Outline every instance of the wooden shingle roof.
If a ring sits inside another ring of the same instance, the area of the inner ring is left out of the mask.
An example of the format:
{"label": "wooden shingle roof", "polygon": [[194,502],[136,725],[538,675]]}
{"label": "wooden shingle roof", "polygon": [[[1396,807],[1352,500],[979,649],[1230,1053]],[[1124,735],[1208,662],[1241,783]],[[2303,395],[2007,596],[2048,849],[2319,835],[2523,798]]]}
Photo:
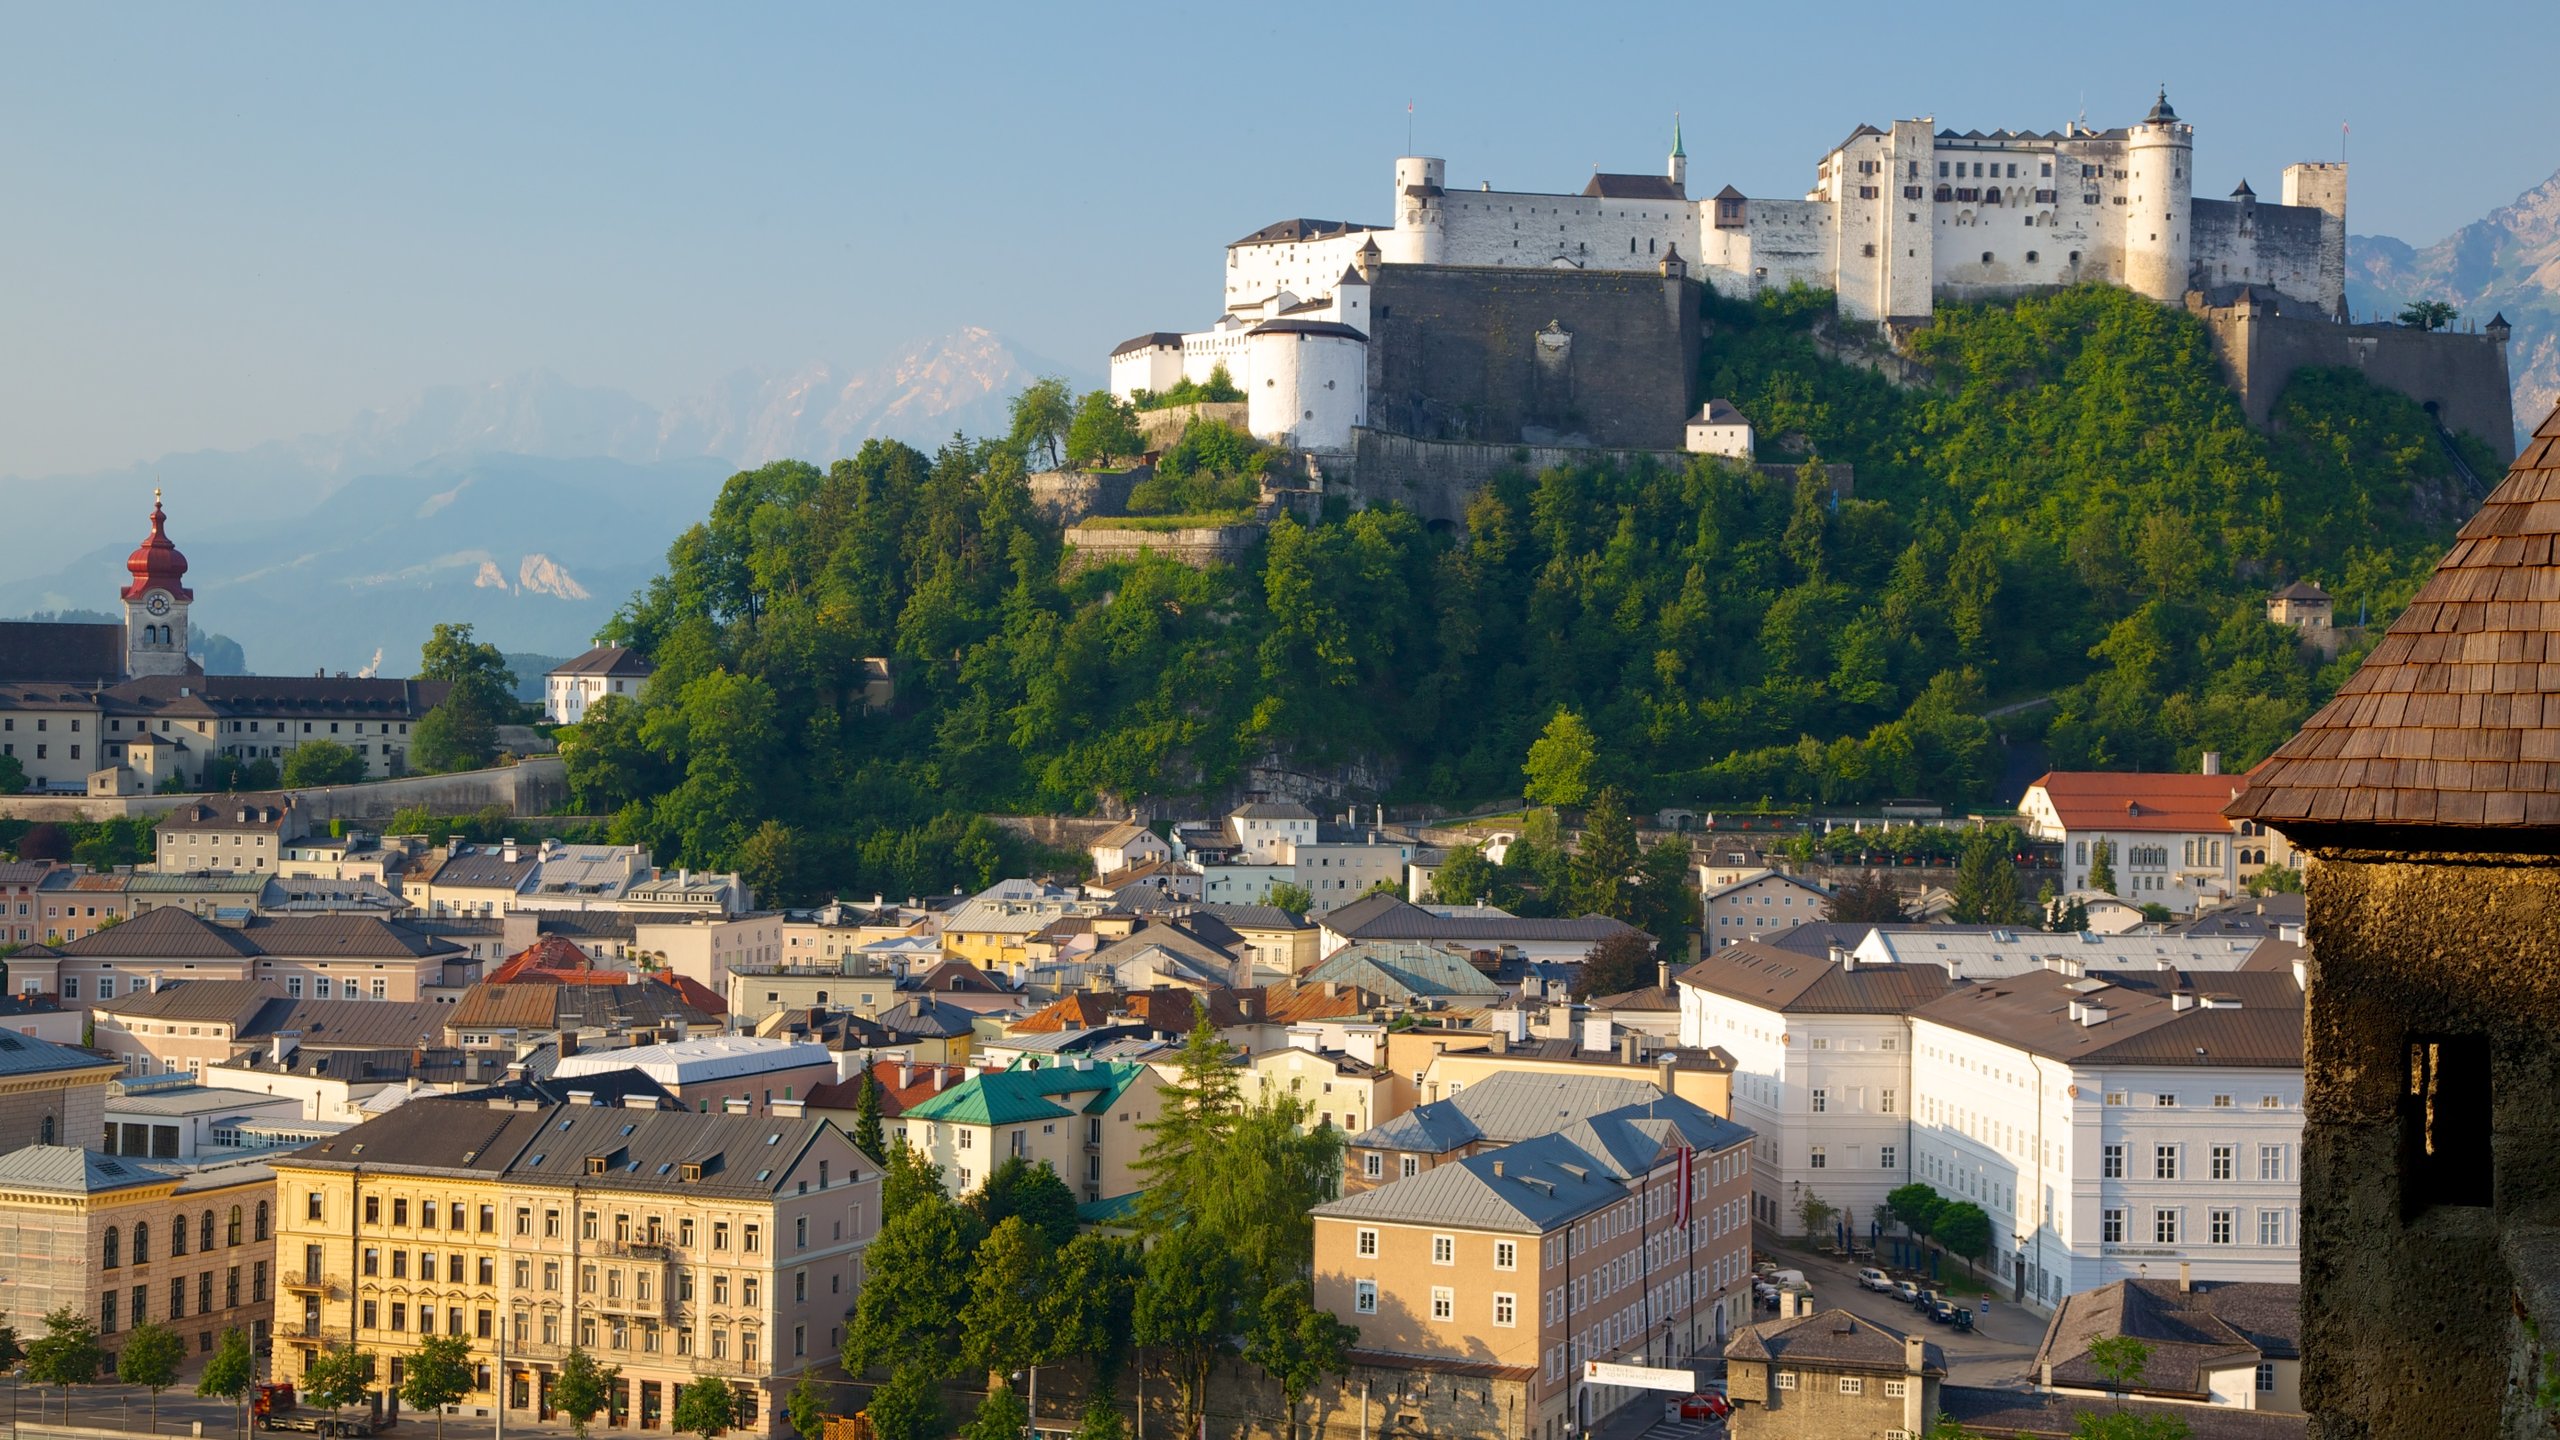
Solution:
{"label": "wooden shingle roof", "polygon": [[2553,411],[2434,572],[2339,693],[2253,773],[2225,813],[2274,825],[2301,843],[2365,844],[2379,831],[2399,831],[2405,841],[2460,830],[2560,829],[2560,410]]}

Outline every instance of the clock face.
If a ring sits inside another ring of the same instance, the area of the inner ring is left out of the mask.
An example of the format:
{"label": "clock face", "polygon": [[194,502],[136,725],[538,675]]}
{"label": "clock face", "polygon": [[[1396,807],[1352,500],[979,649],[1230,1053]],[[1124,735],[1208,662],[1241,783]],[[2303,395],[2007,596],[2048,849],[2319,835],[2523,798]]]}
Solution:
{"label": "clock face", "polygon": [[167,614],[171,607],[170,601],[166,595],[154,592],[148,599],[146,607],[151,615],[160,616]]}

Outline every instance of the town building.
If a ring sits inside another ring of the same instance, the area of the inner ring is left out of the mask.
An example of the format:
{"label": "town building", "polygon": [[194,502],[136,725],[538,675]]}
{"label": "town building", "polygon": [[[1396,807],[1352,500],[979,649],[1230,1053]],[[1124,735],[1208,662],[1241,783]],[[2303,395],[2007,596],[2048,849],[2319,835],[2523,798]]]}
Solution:
{"label": "town building", "polygon": [[259,1134],[259,1126],[299,1121],[299,1103],[291,1098],[253,1096],[241,1091],[206,1087],[181,1074],[150,1078],[132,1077],[112,1083],[105,1106],[101,1150],[111,1155],[195,1163],[239,1157],[246,1152],[275,1147]]}
{"label": "town building", "polygon": [[56,959],[13,957],[11,970],[22,981],[32,975],[66,1002],[95,1001],[149,992],[156,983],[187,980],[274,980],[293,998],[411,1001],[451,978],[446,968],[465,960],[461,948],[395,921],[363,916],[252,917],[237,925],[217,924],[173,906],[161,906],[128,921],[56,947]]}
{"label": "town building", "polygon": [[2050,1307],[2067,1295],[2182,1268],[2205,1280],[2292,1284],[2299,1276],[2302,996],[2291,974],[2112,974],[2099,979],[2049,971],[1960,988],[1911,1012],[1912,1178],[1983,1208],[1993,1220],[1988,1264],[2018,1302]]}
{"label": "town building", "polygon": [[2161,927],[2161,933],[2088,931],[2057,933],[2007,926],[1876,925],[1843,954],[1862,964],[1932,965],[1968,981],[1997,978],[2057,967],[2087,973],[2172,970],[2218,972],[2242,968],[2256,951],[2258,939],[2192,931],[2176,925]]}
{"label": "town building", "polygon": [[1595,1358],[1663,1366],[1713,1353],[1748,1316],[1750,1132],[1685,1102],[1659,1096],[1554,1127],[1547,1133],[1458,1159],[1314,1208],[1314,1299],[1360,1332],[1361,1359],[1371,1367],[1402,1365],[1423,1375],[1456,1361],[1521,1380],[1529,1393],[1506,1433],[1561,1440],[1631,1403],[1656,1404],[1656,1395],[1583,1383],[1584,1363]]}
{"label": "town building", "polygon": [[94,1321],[101,1347],[115,1353],[136,1324],[156,1321],[179,1333],[192,1360],[210,1352],[225,1329],[261,1333],[272,1314],[271,1268],[275,1251],[270,1224],[276,1174],[263,1163],[237,1161],[198,1168],[148,1162],[63,1144],[32,1144],[0,1155],[0,1223],[12,1235],[8,1283],[0,1288],[0,1320],[28,1339],[45,1334],[44,1315],[65,1307]]}
{"label": "town building", "polygon": [[907,1107],[897,1122],[906,1144],[941,1170],[954,1196],[973,1191],[1009,1157],[1047,1165],[1087,1203],[1114,1198],[1142,1189],[1135,1167],[1148,1140],[1147,1126],[1159,1117],[1161,1078],[1149,1065],[1078,1058],[1052,1065],[977,1072],[966,1081]]}
{"label": "town building", "polygon": [[1086,848],[1096,875],[1106,875],[1150,862],[1176,859],[1171,844],[1138,820],[1132,819],[1112,826],[1095,837]]}
{"label": "town building", "polygon": [[1823,887],[1799,877],[1774,870],[1756,869],[1718,883],[1701,883],[1705,944],[1716,949],[1739,940],[1756,939],[1822,917],[1829,892]]}
{"label": "town building", "polygon": [[1725,399],[1711,399],[1686,423],[1686,448],[1690,453],[1718,456],[1750,463],[1754,458],[1755,448],[1753,427],[1738,409]]}
{"label": "town building", "polygon": [[1381,1068],[1346,1051],[1318,1049],[1311,1034],[1305,1044],[1291,1043],[1248,1054],[1238,1072],[1239,1098],[1249,1109],[1284,1093],[1304,1107],[1303,1129],[1334,1129],[1351,1136],[1367,1130],[1384,1112],[1393,1087]]}
{"label": "town building", "polygon": [[184,804],[169,813],[154,828],[156,850],[152,868],[166,872],[274,872],[280,869],[286,845],[302,837],[308,827],[290,796],[233,795]]}
{"label": "town building", "polygon": [[1948,1369],[1943,1351],[1920,1335],[1885,1326],[1842,1309],[1812,1311],[1809,1296],[1787,1296],[1802,1312],[1746,1327],[1725,1346],[1727,1396],[1735,1407],[1728,1425],[1734,1440],[1761,1440],[1765,1437],[1816,1440],[1847,1436],[1922,1435],[1935,1428],[1941,1409],[1939,1391]]}
{"label": "town building", "polygon": [[1389,893],[1364,896],[1321,915],[1318,954],[1328,958],[1347,945],[1362,942],[1407,942],[1450,945],[1500,957],[1558,964],[1578,963],[1606,940],[1636,932],[1623,922],[1597,915],[1555,919],[1519,918],[1491,906],[1418,906]]}
{"label": "town building", "polygon": [[110,1083],[118,1077],[118,1065],[88,1051],[12,1031],[0,1031],[0,1151],[31,1145],[55,1146],[81,1144],[102,1133],[104,1104]]}
{"label": "town building", "polygon": [[550,1074],[561,1081],[631,1070],[651,1077],[682,1103],[703,1113],[769,1114],[777,1099],[803,1098],[811,1089],[838,1079],[835,1057],[824,1045],[779,1039],[717,1035],[607,1050],[566,1047]]}
{"label": "town building", "polygon": [[313,1051],[403,1049],[440,1044],[449,1011],[433,1002],[297,998],[273,977],[242,980],[190,979],[91,1003],[92,1047],[121,1061],[129,1077],[192,1074],[280,1042]]}
{"label": "town building", "polygon": [[1343,1193],[1357,1193],[1489,1150],[1555,1131],[1572,1122],[1663,1097],[1664,1091],[1642,1079],[1498,1071],[1473,1083],[1453,1087],[1444,1098],[1423,1103],[1350,1135],[1345,1144]]}
{"label": "town building", "polygon": [[[2195,1281],[2183,1264],[2174,1278],[2123,1280],[2063,1298],[2030,1365],[2030,1380],[2043,1392],[2075,1396],[2131,1396],[2178,1403],[2288,1412],[2300,1412],[2301,1296],[2298,1284]],[[2140,1379],[2129,1385],[2106,1374],[2091,1351],[2094,1344],[2120,1337],[2141,1343],[2148,1354]]]}
{"label": "town building", "polygon": [[574,725],[582,722],[589,708],[608,697],[620,697],[628,705],[638,704],[655,669],[649,660],[625,646],[599,645],[547,672],[545,679],[545,717],[555,724]]}
{"label": "town building", "polygon": [[2245,788],[2244,778],[2220,774],[2218,754],[2207,753],[2200,775],[2135,772],[2049,772],[2030,785],[2018,807],[2030,837],[2061,847],[2066,890],[2104,889],[2090,883],[2097,847],[2108,847],[2116,896],[2137,904],[2157,903],[2180,915],[2230,901],[2243,884],[2233,823],[2221,813]]}
{"label": "town building", "polygon": [[727,1380],[746,1403],[740,1433],[781,1436],[782,1395],[801,1372],[834,1359],[863,1278],[863,1254],[878,1226],[879,1173],[829,1121],[607,1107],[430,1098],[275,1161],[280,1275],[275,1373],[295,1378],[327,1344],[353,1344],[395,1362],[432,1335],[464,1335],[474,1343],[474,1406],[495,1406],[528,1422],[557,1419],[550,1394],[564,1356],[577,1347],[621,1371],[602,1422],[616,1428],[665,1429],[679,1388],[707,1375]]}

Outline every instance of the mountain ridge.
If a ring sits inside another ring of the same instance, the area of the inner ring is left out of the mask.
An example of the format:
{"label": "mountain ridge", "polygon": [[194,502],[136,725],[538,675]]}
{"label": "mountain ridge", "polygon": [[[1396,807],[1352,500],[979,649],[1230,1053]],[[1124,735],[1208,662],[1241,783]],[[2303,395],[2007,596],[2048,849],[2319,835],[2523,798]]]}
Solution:
{"label": "mountain ridge", "polygon": [[2389,316],[2416,299],[2442,300],[2457,306],[2463,325],[2480,325],[2502,313],[2511,326],[2508,360],[2519,444],[2560,401],[2560,171],[2488,213],[2424,248],[2392,236],[2351,235],[2348,239],[2348,302],[2354,313]]}

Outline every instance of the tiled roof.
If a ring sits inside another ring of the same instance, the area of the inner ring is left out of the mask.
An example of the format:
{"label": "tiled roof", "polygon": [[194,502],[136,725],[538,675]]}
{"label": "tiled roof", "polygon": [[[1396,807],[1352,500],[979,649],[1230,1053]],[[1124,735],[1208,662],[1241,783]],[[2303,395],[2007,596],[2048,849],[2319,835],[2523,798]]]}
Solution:
{"label": "tiled roof", "polygon": [[[1793,1362],[1830,1369],[1879,1371],[1907,1375],[1906,1333],[1836,1308],[1789,1320],[1769,1321],[1743,1328],[1725,1347],[1726,1359],[1778,1363]],[[1945,1374],[1945,1354],[1936,1344],[1926,1344],[1923,1353],[1923,1373]]]}
{"label": "tiled roof", "polygon": [[2275,593],[2272,598],[2290,600],[2327,602],[2332,598],[2328,593],[2315,583],[2305,580],[2296,580]]}
{"label": "tiled roof", "polygon": [[1672,201],[1685,201],[1685,189],[1680,183],[1660,175],[1635,174],[1596,172],[1581,194],[1588,198],[1634,199]]}
{"label": "tiled roof", "polygon": [[[2130,1388],[2138,1393],[2204,1400],[2211,1395],[2210,1370],[2257,1364],[2261,1360],[2301,1357],[2301,1301],[2299,1284],[2203,1282],[2183,1291],[2174,1279],[2120,1281],[2066,1297],[2050,1323],[2029,1373],[2050,1373],[2053,1384],[2079,1388]],[[2117,1335],[2138,1339],[2151,1349],[2139,1386],[2113,1387],[2088,1357],[2094,1342]]]}
{"label": "tiled roof", "polygon": [[1318,1020],[1358,1016],[1383,1002],[1383,997],[1353,985],[1329,987],[1320,983],[1314,985],[1296,984],[1280,990],[1266,992],[1266,1019],[1269,1024],[1286,1025]]}
{"label": "tiled roof", "polygon": [[1106,1023],[1116,1008],[1119,996],[1105,992],[1079,991],[1068,995],[1007,1026],[1007,1034],[1025,1035],[1089,1029]]}
{"label": "tiled roof", "polygon": [[2335,697],[2252,773],[2248,791],[2229,806],[2229,815],[2270,823],[2311,844],[2337,827],[2495,828],[2560,826],[2560,526],[2560,408],[2555,408],[2481,507],[2462,527],[2451,550]]}
{"label": "tiled roof", "polygon": [[91,1006],[96,1011],[125,1018],[224,1023],[243,1026],[270,1001],[285,999],[284,987],[271,980],[179,980],[144,994],[129,994],[113,1000],[99,1000]]}
{"label": "tiled roof", "polygon": [[547,673],[552,676],[598,675],[605,676],[645,677],[653,673],[654,667],[646,658],[625,647],[601,645],[565,662]]}
{"label": "tiled roof", "polygon": [[1768,1010],[1795,1013],[1905,1014],[1936,1000],[1958,984],[1943,967],[1932,964],[1843,964],[1748,939],[1715,950],[1679,974],[1675,983],[1735,999]]}
{"label": "tiled roof", "polygon": [[546,934],[537,939],[534,944],[508,958],[484,978],[491,984],[542,983],[560,984],[581,983],[623,984],[629,979],[627,971],[598,968],[589,953],[561,934]]}
{"label": "tiled roof", "polygon": [[1109,358],[1116,358],[1121,355],[1159,348],[1180,349],[1184,338],[1179,332],[1149,332],[1124,341],[1112,349]]}
{"label": "tiled roof", "polygon": [[1944,1385],[1939,1390],[1941,1411],[1968,1434],[1991,1440],[2062,1440],[2091,1433],[2083,1417],[2103,1423],[2116,1416],[2132,1416],[2163,1428],[2155,1433],[2181,1433],[2193,1440],[2304,1440],[2310,1417],[2300,1413],[2240,1409],[2229,1405],[2100,1400],[2085,1396],[2046,1395],[2007,1389]]}
{"label": "tiled roof", "polygon": [[1579,1076],[1524,1071],[1499,1073],[1467,1086],[1446,1099],[1425,1103],[1347,1139],[1349,1148],[1446,1153],[1479,1143],[1503,1144],[1554,1132],[1577,1120],[1660,1097],[1659,1087],[1642,1081],[1604,1076]]}
{"label": "tiled roof", "polygon": [[1144,1065],[1096,1062],[1084,1067],[1063,1064],[980,1073],[962,1084],[910,1106],[904,1113],[910,1118],[976,1126],[995,1126],[1066,1117],[1076,1113],[1101,1114],[1148,1070]]}
{"label": "tiled roof", "polygon": [[2072,830],[2161,832],[2172,833],[2227,832],[2231,827],[2223,812],[2251,783],[2241,776],[2145,772],[2048,772],[2032,784],[2046,793],[2062,826]]}
{"label": "tiled roof", "polygon": [[0,621],[0,683],[49,682],[84,686],[111,683],[123,674],[126,646],[125,628],[120,624],[85,622]]}

